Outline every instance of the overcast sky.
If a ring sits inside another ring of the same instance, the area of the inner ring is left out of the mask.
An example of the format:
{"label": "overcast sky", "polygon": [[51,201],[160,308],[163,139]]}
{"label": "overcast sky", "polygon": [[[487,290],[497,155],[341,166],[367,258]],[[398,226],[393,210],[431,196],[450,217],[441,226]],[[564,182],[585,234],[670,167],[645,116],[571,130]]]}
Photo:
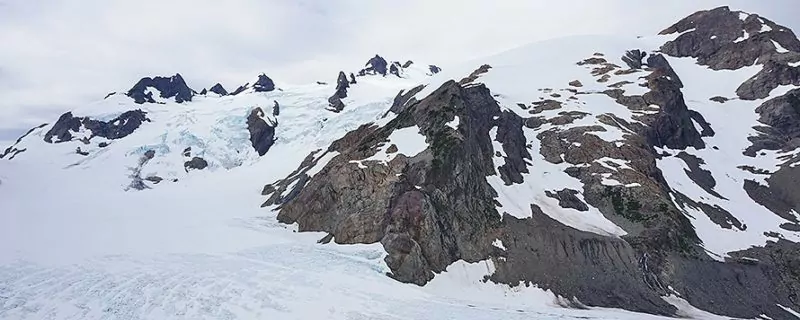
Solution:
{"label": "overcast sky", "polygon": [[375,52],[393,60],[411,60],[443,66],[487,55],[539,40],[577,34],[610,34],[645,35],[654,34],[692,12],[722,5],[759,14],[800,32],[800,7],[797,0],[678,0],[672,1],[602,0],[267,0],[0,0],[0,140],[12,139],[31,126],[52,120],[75,105],[99,99],[109,92],[126,90],[143,76],[182,74],[190,86],[198,90],[220,82],[230,90],[264,72],[278,83],[302,83],[322,79],[332,80],[339,70],[356,70]]}

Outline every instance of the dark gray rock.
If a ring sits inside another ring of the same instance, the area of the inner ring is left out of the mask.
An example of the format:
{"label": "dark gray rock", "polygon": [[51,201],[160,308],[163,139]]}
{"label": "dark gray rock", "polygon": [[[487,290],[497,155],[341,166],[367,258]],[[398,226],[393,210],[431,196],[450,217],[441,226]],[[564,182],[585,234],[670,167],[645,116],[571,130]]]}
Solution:
{"label": "dark gray rock", "polygon": [[[675,40],[669,41],[661,47],[661,51],[668,55],[678,57],[696,57],[699,63],[716,70],[723,69],[729,69],[733,70],[756,64],[761,64],[780,58],[772,41],[779,43],[783,47],[794,52],[800,52],[800,42],[790,29],[755,14],[749,14],[745,20],[740,19],[740,13],[725,6],[710,10],[697,12],[683,19],[674,25],[664,30],[659,34],[668,34],[681,33]],[[770,31],[760,32],[764,25],[770,28]],[[746,31],[748,38],[743,40]]]}
{"label": "dark gray rock", "polygon": [[[81,118],[74,117],[71,112],[67,112],[62,114],[50,130],[45,134],[44,141],[51,143],[57,143],[71,141],[73,137],[72,132],[79,132],[81,125]],[[54,136],[58,140],[52,141]]]}
{"label": "dark gray rock", "polygon": [[146,181],[149,181],[155,184],[157,184],[164,180],[162,178],[158,176],[149,176],[143,179]]}
{"label": "dark gray rock", "polygon": [[773,61],[765,61],[762,70],[739,86],[736,92],[741,99],[748,100],[753,100],[762,99],[768,97],[773,90],[782,85],[800,85],[800,67],[792,67],[787,64]]}
{"label": "dark gray rock", "polygon": [[689,178],[697,185],[710,194],[721,199],[726,199],[714,190],[716,182],[711,172],[700,167],[701,164],[705,164],[704,160],[700,158],[682,151],[674,157],[679,158],[684,161],[689,168],[689,170],[684,169],[684,171]]}
{"label": "dark gray rock", "polygon": [[399,62],[393,62],[390,66],[389,73],[394,75],[398,77],[401,77],[400,70],[401,68]]}
{"label": "dark gray rock", "polygon": [[800,89],[794,89],[781,96],[766,101],[755,110],[760,116],[759,121],[767,126],[754,127],[760,134],[756,136],[752,136],[748,138],[753,144],[745,150],[744,154],[753,157],[761,150],[774,150],[789,149],[800,140]]}
{"label": "dark gray rock", "polygon": [[643,60],[647,54],[647,53],[638,49],[633,49],[635,50],[626,51],[625,55],[621,58],[623,62],[627,65],[632,69],[642,69]]}
{"label": "dark gray rock", "polygon": [[247,83],[243,85],[238,87],[238,88],[231,93],[229,94],[233,96],[234,96],[239,94],[243,92],[249,88],[249,83]]}
{"label": "dark gray rock", "polygon": [[[145,112],[139,109],[124,112],[119,116],[109,121],[105,121],[95,120],[88,117],[74,117],[71,112],[64,113],[50,130],[45,134],[44,141],[51,143],[57,143],[70,141],[74,138],[71,132],[79,132],[82,127],[91,131],[91,136],[86,139],[89,140],[95,137],[101,137],[109,139],[119,139],[128,136],[141,126],[145,122],[149,122]],[[57,141],[52,141],[54,136]]]}
{"label": "dark gray rock", "polygon": [[436,74],[440,72],[441,72],[441,68],[435,65],[429,65],[429,70],[431,73],[432,74]]}
{"label": "dark gray rock", "polygon": [[413,61],[409,60],[405,62],[402,66],[402,68],[406,68],[410,67],[413,63]]}
{"label": "dark gray rock", "polygon": [[253,87],[255,92],[269,92],[275,90],[275,85],[271,78],[270,78],[263,73],[258,76],[258,79],[256,83],[254,83]]}
{"label": "dark gray rock", "polygon": [[275,101],[274,99],[274,103],[272,112],[273,116],[277,116],[276,117],[280,115],[280,106],[276,99]]}
{"label": "dark gray rock", "polygon": [[269,123],[264,119],[265,113],[261,108],[258,107],[253,109],[247,119],[247,124],[250,135],[250,140],[253,147],[259,156],[263,156],[271,147],[276,142],[275,131],[276,123]]}
{"label": "dark gray rock", "polygon": [[347,90],[349,87],[349,82],[346,75],[343,71],[340,71],[338,75],[337,82],[336,90],[334,94],[334,96],[338,97],[339,99],[343,99],[347,97]]}
{"label": "dark gray rock", "polygon": [[165,77],[143,78],[127,92],[127,96],[131,97],[136,104],[151,103],[157,103],[152,96],[152,92],[145,92],[150,88],[154,88],[160,92],[160,97],[166,99],[173,98],[178,104],[187,101],[191,101],[194,94],[194,90],[190,89],[179,73],[171,77]]}
{"label": "dark gray rock", "polygon": [[780,225],[780,229],[781,228],[788,231],[800,232],[800,224],[796,223],[784,223]]}
{"label": "dark gray rock", "polygon": [[357,81],[355,75],[352,73],[350,73],[350,79],[349,84],[357,84]]}
{"label": "dark gray rock", "polygon": [[676,309],[664,301],[642,281],[643,273],[638,266],[638,258],[634,250],[629,244],[622,240],[581,231],[562,225],[546,215],[537,206],[532,206],[532,218],[523,220],[507,215],[503,217],[507,231],[501,239],[507,249],[503,259],[493,259],[497,270],[491,277],[492,281],[516,286],[523,282],[537,285],[541,289],[551,290],[557,294],[569,298],[574,297],[583,304],[590,306],[613,306],[635,311],[664,315],[673,315]]}
{"label": "dark gray rock", "polygon": [[694,306],[717,314],[740,318],[758,318],[762,313],[773,319],[794,319],[794,317],[776,305],[778,304],[797,310],[800,306],[797,295],[800,289],[800,245],[781,239],[776,242],[769,241],[766,246],[730,253],[737,260],[729,259],[724,263],[707,260],[687,259],[683,257],[673,257],[669,260],[674,267],[675,281],[669,284],[682,295],[685,299]]}
{"label": "dark gray rock", "polygon": [[566,188],[556,192],[546,191],[546,196],[559,200],[559,205],[563,208],[568,208],[573,209],[584,212],[589,210],[589,207],[582,201],[577,197],[578,191]]}
{"label": "dark gray rock", "polygon": [[359,75],[362,76],[370,74],[375,75],[380,74],[378,75],[386,76],[388,72],[389,65],[387,61],[381,56],[377,54],[372,58],[365,64],[366,68],[359,71]]}
{"label": "dark gray rock", "polygon": [[683,84],[680,78],[676,73],[664,56],[660,54],[650,55],[647,59],[647,66],[654,69],[658,70],[662,74],[669,80],[675,84],[676,84],[678,88],[683,88]]}
{"label": "dark gray rock", "polygon": [[184,163],[184,167],[187,172],[191,169],[195,169],[200,170],[204,169],[208,166],[208,162],[204,159],[200,157],[194,157],[190,160]]}
{"label": "dark gray rock", "polygon": [[343,101],[338,96],[334,95],[328,98],[328,110],[332,111],[337,113],[342,111],[345,107],[345,105]]}
{"label": "dark gray rock", "polygon": [[79,147],[76,148],[76,153],[83,156],[88,156],[89,154],[89,152],[84,151]]}
{"label": "dark gray rock", "polygon": [[228,93],[226,89],[219,83],[217,83],[208,90],[219,95],[224,96],[228,95]]}
{"label": "dark gray rock", "polygon": [[519,116],[511,111],[505,110],[501,114],[498,120],[496,140],[501,143],[505,154],[504,160],[504,164],[497,168],[499,175],[506,185],[519,184],[523,182],[522,173],[529,173],[527,160],[532,162],[532,158],[526,147],[527,143],[523,130],[524,120]]}
{"label": "dark gray rock", "polygon": [[395,97],[389,111],[398,114],[404,110],[408,106],[416,102],[416,98],[412,98],[423,89],[426,87],[423,85],[419,85],[407,91],[401,90]]}
{"label": "dark gray rock", "polygon": [[83,126],[92,132],[92,138],[97,136],[113,140],[123,138],[131,134],[145,122],[151,122],[146,116],[146,112],[139,109],[124,112],[119,116],[106,122],[92,119],[87,117],[82,119]]}
{"label": "dark gray rock", "polygon": [[[646,105],[660,105],[660,111],[652,118],[645,121],[650,125],[644,133],[653,146],[666,147],[673,149],[684,149],[690,146],[700,150],[705,147],[701,134],[695,129],[692,119],[696,119],[703,123],[707,123],[699,113],[691,112],[686,105],[681,90],[682,84],[664,58],[660,55],[651,55],[647,62],[664,61],[653,64],[660,65],[656,70],[647,77],[647,84],[650,91],[643,96]],[[661,66],[664,62],[667,66]]]}

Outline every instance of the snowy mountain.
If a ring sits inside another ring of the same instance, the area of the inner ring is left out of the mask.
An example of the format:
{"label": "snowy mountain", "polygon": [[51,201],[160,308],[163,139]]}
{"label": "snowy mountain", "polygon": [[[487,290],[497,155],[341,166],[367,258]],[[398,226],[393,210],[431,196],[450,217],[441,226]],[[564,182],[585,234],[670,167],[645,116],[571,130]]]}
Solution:
{"label": "snowy mountain", "polygon": [[800,317],[800,191],[794,182],[800,180],[800,42],[792,31],[761,16],[719,8],[692,14],[656,35],[642,37],[578,36],[540,42],[450,68],[373,56],[359,69],[343,71],[315,84],[292,86],[264,74],[230,92],[218,84],[196,92],[180,76],[143,78],[125,93],[113,93],[92,105],[78,106],[52,123],[34,127],[0,155],[0,318],[289,318],[394,319],[417,318],[555,318],[632,319],[675,317],[703,318],[791,319]]}

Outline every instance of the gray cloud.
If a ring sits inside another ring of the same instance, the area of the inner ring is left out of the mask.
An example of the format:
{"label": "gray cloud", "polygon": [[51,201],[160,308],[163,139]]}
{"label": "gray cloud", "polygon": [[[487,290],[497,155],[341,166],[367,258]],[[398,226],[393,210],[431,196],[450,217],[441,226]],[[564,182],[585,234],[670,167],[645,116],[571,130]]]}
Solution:
{"label": "gray cloud", "polygon": [[108,1],[104,0],[24,0],[4,3],[0,17],[0,77],[0,128],[25,128],[52,119],[72,105],[100,99],[107,92],[124,90],[143,76],[181,73],[193,88],[207,87],[218,81],[230,88],[250,80],[259,72],[267,72],[278,82],[298,83],[333,77],[339,69],[357,69],[371,54],[380,53],[394,59],[409,59],[446,65],[498,52],[533,41],[576,34],[607,34],[646,35],[655,33],[691,12],[726,4],[733,8],[756,12],[797,30],[797,17],[800,11],[794,0],[754,1],[748,0],[659,1],[619,0],[600,1],[580,0],[515,0],[499,1],[479,0],[441,1],[419,0],[350,0],[328,1],[304,0],[169,0]]}

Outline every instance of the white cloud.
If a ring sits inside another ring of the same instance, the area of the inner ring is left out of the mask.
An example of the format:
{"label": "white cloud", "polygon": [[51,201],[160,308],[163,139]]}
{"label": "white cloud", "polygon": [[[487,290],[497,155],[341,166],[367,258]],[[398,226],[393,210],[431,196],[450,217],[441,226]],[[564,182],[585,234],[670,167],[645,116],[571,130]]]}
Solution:
{"label": "white cloud", "polygon": [[793,0],[762,2],[744,1],[673,1],[651,2],[627,0],[600,1],[580,0],[515,0],[499,1],[477,0],[446,1],[414,0],[350,0],[328,1],[304,0],[202,0],[135,0],[117,1],[95,0],[19,0],[3,4],[0,15],[0,92],[0,128],[24,128],[53,118],[73,105],[101,98],[109,91],[124,91],[143,76],[181,73],[193,88],[207,87],[219,81],[230,90],[264,71],[279,83],[296,83],[334,77],[339,69],[354,70],[373,54],[380,53],[390,58],[435,63],[443,66],[497,52],[533,41],[573,34],[623,33],[630,34],[653,34],[691,12],[728,3],[737,8],[758,12],[790,27],[799,10],[788,4]]}

